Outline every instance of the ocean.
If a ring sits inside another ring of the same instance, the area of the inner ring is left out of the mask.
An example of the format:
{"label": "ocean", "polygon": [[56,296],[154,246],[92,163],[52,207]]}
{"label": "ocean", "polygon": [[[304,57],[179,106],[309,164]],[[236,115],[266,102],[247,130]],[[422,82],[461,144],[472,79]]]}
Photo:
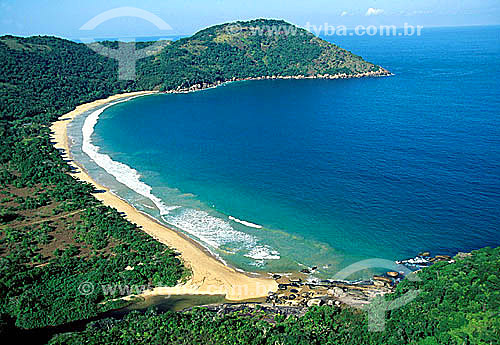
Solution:
{"label": "ocean", "polygon": [[230,83],[220,87],[187,94],[165,94],[140,97],[91,112],[73,121],[69,127],[73,157],[88,170],[92,177],[141,210],[197,240],[227,263],[247,271],[285,272],[318,265],[317,276],[326,277],[357,261],[370,258],[394,260],[414,256],[421,251],[430,251],[434,254],[451,254],[500,244],[500,63],[500,26],[488,27],[432,28],[423,30],[421,36],[401,37],[323,37],[391,71],[395,75],[388,77],[341,80],[268,80]]}

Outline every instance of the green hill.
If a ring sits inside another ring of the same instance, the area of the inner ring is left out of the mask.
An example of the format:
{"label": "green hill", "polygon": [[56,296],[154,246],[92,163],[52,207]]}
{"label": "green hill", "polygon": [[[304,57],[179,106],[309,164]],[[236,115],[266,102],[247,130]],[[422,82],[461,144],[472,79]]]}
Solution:
{"label": "green hill", "polygon": [[179,86],[186,87],[200,82],[211,83],[239,78],[270,76],[308,76],[345,74],[352,75],[371,72],[384,75],[387,71],[335,45],[325,41],[304,30],[283,21],[275,20],[253,20],[253,21],[224,24],[211,27],[201,31],[190,37],[176,41],[166,47],[159,56],[144,61],[140,63],[138,84],[142,87],[152,89],[158,88],[162,90],[174,89]]}
{"label": "green hill", "polygon": [[[157,53],[138,61],[136,80],[118,80],[118,62],[94,52],[96,47],[53,37],[0,37],[0,171],[0,330],[36,329],[89,318],[113,307],[113,303],[102,303],[114,298],[98,292],[83,296],[76,288],[84,281],[97,285],[106,282],[146,285],[159,282],[173,286],[187,274],[173,251],[155,241],[112,209],[105,207],[92,196],[93,187],[71,178],[69,167],[50,143],[49,126],[51,122],[81,104],[122,92],[157,89],[168,90],[245,78],[264,76],[316,75],[322,73],[354,75],[360,73],[386,73],[382,69],[283,21],[258,20],[215,26],[201,31],[191,37],[172,42],[161,42],[161,46],[152,42],[137,43],[137,49],[146,49]],[[123,43],[103,41],[102,46],[115,49]],[[143,262],[140,269],[124,272],[124,267],[134,267]]]}
{"label": "green hill", "polygon": [[[118,92],[141,90],[169,90],[188,87],[198,84],[210,84],[237,79],[267,76],[308,76],[344,74],[348,76],[365,73],[385,75],[387,71],[337,46],[320,39],[305,30],[282,21],[272,20],[256,20],[214,26],[203,30],[190,37],[171,42],[164,42],[164,49],[152,49],[159,53],[137,61],[137,78],[133,81],[119,81],[117,72],[118,66],[117,61],[100,55],[86,45],[53,37],[26,37],[0,36],[0,119],[11,119],[35,116],[41,114],[54,114],[68,111],[81,103],[105,97]],[[153,42],[137,42],[137,50],[150,46]],[[104,42],[105,47],[115,48],[118,42]]]}

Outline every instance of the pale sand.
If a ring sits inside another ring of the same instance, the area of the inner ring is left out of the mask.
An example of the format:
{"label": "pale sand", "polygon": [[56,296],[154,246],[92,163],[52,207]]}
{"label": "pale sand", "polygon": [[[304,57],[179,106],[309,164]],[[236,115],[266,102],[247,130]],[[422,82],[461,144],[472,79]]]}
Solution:
{"label": "pale sand", "polygon": [[[105,187],[97,183],[79,166],[75,162],[69,163],[76,169],[72,176],[86,182],[93,184],[96,188],[106,192],[93,194],[97,199],[125,214],[127,219],[141,227],[144,231],[159,241],[180,252],[184,263],[192,272],[190,279],[184,284],[173,287],[162,287],[146,292],[141,296],[154,295],[175,295],[182,294],[225,295],[228,300],[238,301],[267,296],[268,291],[277,291],[277,284],[274,280],[264,277],[252,277],[225,265],[210,254],[198,244],[175,231],[160,224],[113,194]],[[146,95],[154,92],[136,92],[124,94],[115,95],[108,98],[81,105],[74,110],[62,116],[51,127],[55,148],[63,150],[70,159],[67,132],[67,125],[77,116],[93,108],[124,97]]]}

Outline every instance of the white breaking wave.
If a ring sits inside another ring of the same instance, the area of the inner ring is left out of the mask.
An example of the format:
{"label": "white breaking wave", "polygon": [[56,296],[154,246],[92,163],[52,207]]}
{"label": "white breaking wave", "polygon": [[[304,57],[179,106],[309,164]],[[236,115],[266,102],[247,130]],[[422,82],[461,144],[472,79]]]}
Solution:
{"label": "white breaking wave", "polygon": [[220,218],[212,216],[207,212],[199,210],[186,208],[177,215],[167,215],[162,218],[169,223],[190,234],[195,236],[204,242],[215,248],[219,247],[226,244],[237,244],[244,248],[257,246],[257,239],[253,236],[234,229],[229,223]]}
{"label": "white breaking wave", "polygon": [[134,169],[122,163],[114,161],[111,157],[105,154],[99,153],[99,147],[93,145],[91,137],[94,131],[94,128],[100,115],[104,110],[113,105],[124,101],[113,103],[95,111],[87,117],[83,125],[82,130],[83,137],[82,150],[84,152],[98,165],[111,175],[115,177],[117,181],[125,185],[137,193],[151,200],[158,209],[161,215],[164,215],[181,206],[168,206],[159,198],[152,194],[152,187],[141,181],[140,180],[140,174]]}
{"label": "white breaking wave", "polygon": [[[152,187],[140,180],[141,176],[139,172],[125,164],[115,161],[108,155],[99,152],[99,147],[93,145],[91,137],[99,117],[105,109],[115,104],[127,101],[128,99],[107,105],[93,112],[85,119],[82,129],[83,138],[82,149],[94,162],[121,183],[141,195],[151,200],[158,209],[163,219],[168,223],[196,237],[201,241],[214,248],[218,248],[224,245],[230,245],[249,251],[243,256],[257,260],[260,265],[265,260],[280,260],[280,253],[266,245],[259,244],[257,238],[249,234],[234,229],[229,222],[211,215],[205,211],[187,208],[182,209],[178,214],[170,214],[174,210],[182,206],[168,206],[158,197],[152,193]],[[262,226],[248,222],[229,216],[229,219],[249,227],[261,229]]]}
{"label": "white breaking wave", "polygon": [[257,260],[279,260],[280,258],[280,253],[266,245],[259,245],[250,250],[250,252],[244,256]]}
{"label": "white breaking wave", "polygon": [[232,216],[229,216],[228,219],[229,219],[236,222],[244,225],[248,227],[260,229],[262,229],[262,226],[257,224],[256,224],[246,221],[238,219]]}
{"label": "white breaking wave", "polygon": [[195,236],[204,242],[215,248],[219,248],[221,246],[230,244],[248,250],[248,253],[243,256],[257,260],[276,260],[280,259],[280,253],[266,245],[260,245],[257,238],[249,234],[234,229],[229,222],[215,216],[211,216],[208,212],[194,209],[185,209],[178,215],[169,215],[162,217],[165,221],[190,234]]}

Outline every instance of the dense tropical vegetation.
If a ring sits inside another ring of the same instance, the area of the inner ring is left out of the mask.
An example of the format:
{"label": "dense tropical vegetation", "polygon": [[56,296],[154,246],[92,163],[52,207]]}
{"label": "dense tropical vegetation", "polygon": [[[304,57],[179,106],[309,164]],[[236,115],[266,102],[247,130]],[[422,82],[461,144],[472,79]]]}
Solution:
{"label": "dense tropical vegetation", "polygon": [[212,83],[242,78],[266,76],[333,75],[342,73],[353,74],[380,70],[380,67],[365,61],[360,57],[316,37],[307,31],[278,20],[256,20],[248,22],[239,22],[214,26],[201,31],[191,37],[178,40],[167,46],[158,56],[140,61],[138,65],[139,87],[147,89],[159,89],[163,91],[203,83]]}
{"label": "dense tropical vegetation", "polygon": [[500,335],[500,248],[494,249],[486,248],[475,252],[469,257],[459,257],[455,263],[440,262],[417,273],[420,280],[406,280],[398,285],[395,293],[385,297],[390,301],[405,295],[410,289],[419,291],[416,299],[400,308],[387,312],[385,330],[378,332],[371,332],[367,314],[353,309],[324,306],[311,308],[303,317],[284,317],[280,315],[269,315],[264,312],[243,312],[226,315],[218,315],[200,308],[186,313],[165,313],[158,315],[152,312],[146,314],[132,313],[120,321],[108,319],[89,324],[84,332],[59,335],[50,344],[241,344],[316,344],[320,345],[331,344],[417,344],[421,345],[440,344],[499,344]]}
{"label": "dense tropical vegetation", "polygon": [[[79,104],[111,95],[119,92],[137,90],[168,90],[200,84],[250,77],[331,74],[343,73],[352,74],[379,70],[380,68],[345,50],[318,38],[306,31],[282,21],[270,20],[257,20],[237,23],[239,31],[231,35],[228,25],[219,25],[202,30],[191,37],[160,45],[165,47],[156,54],[137,61],[137,80],[125,81],[118,80],[117,61],[98,54],[85,45],[53,37],[30,37],[26,38],[7,36],[0,37],[0,110],[0,118],[6,120],[45,116],[53,119],[55,115],[67,112]],[[105,47],[118,48],[117,42],[104,42]],[[137,50],[147,47],[150,42],[137,43]]]}

